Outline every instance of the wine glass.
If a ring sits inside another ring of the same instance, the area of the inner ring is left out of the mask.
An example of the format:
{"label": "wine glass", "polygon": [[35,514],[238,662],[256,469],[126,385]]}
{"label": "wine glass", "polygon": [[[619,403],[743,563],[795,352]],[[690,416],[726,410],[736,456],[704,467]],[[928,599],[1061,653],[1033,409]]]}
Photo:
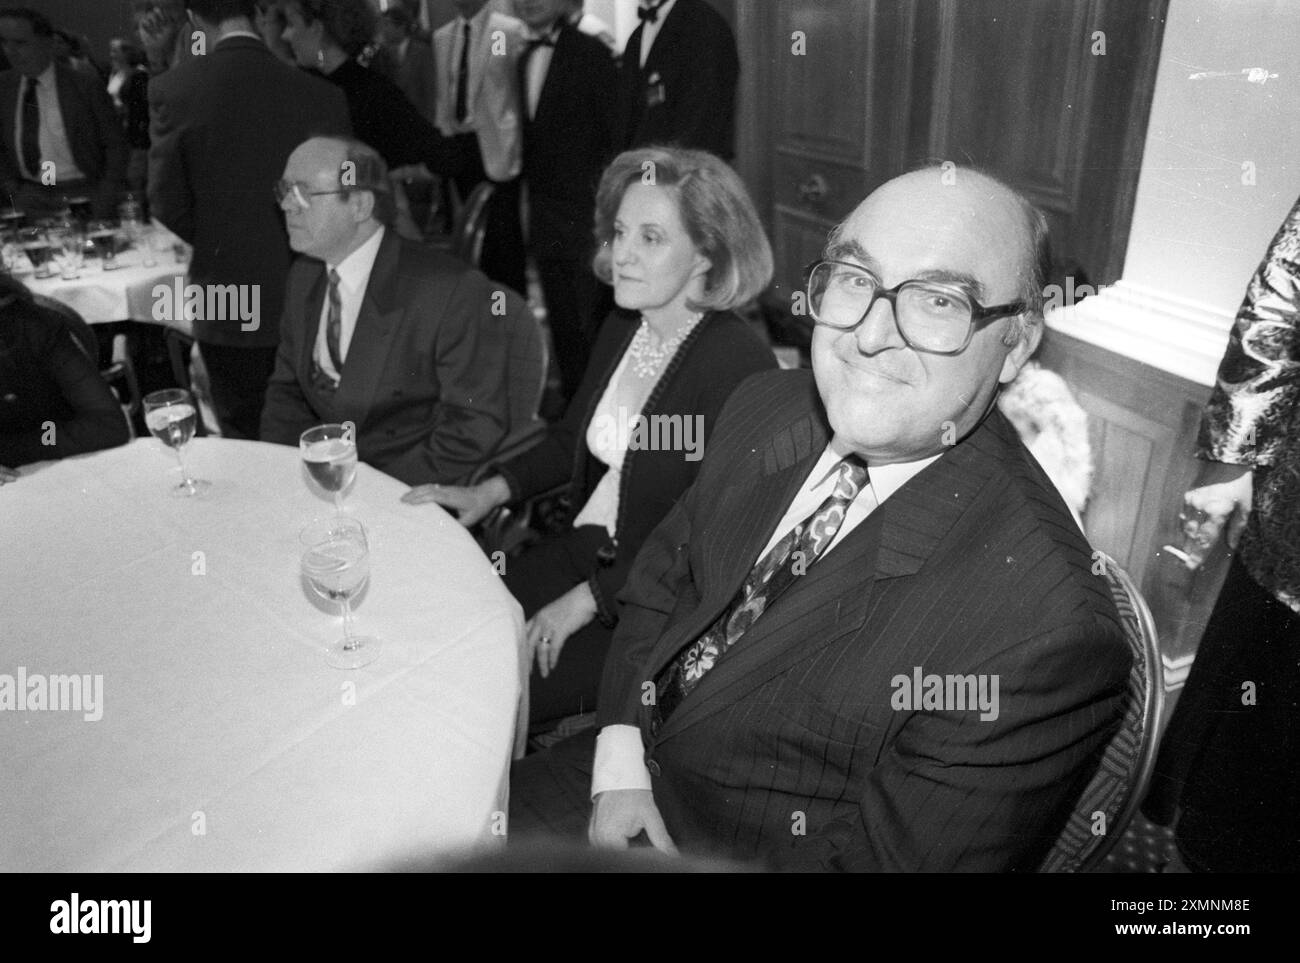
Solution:
{"label": "wine glass", "polygon": [[321,597],[341,604],[344,622],[343,638],[327,647],[327,662],[332,668],[355,669],[371,663],[378,657],[382,644],[378,637],[354,635],[352,625],[352,601],[364,586],[369,576],[369,550],[366,529],[360,521],[350,518],[333,517],[314,521],[303,528],[300,534],[301,556],[301,570],[314,591]]}
{"label": "wine glass", "polygon": [[48,233],[49,241],[55,252],[54,258],[59,267],[61,279],[66,280],[78,279],[84,260],[85,234],[74,225],[64,225],[49,229]]}
{"label": "wine glass", "polygon": [[116,270],[119,266],[116,260],[117,228],[116,224],[110,220],[93,220],[87,223],[86,231],[88,239],[93,245],[95,253],[101,260],[103,270],[107,271]]}
{"label": "wine glass", "polygon": [[305,431],[300,437],[300,450],[303,461],[312,479],[326,491],[332,493],[338,514],[343,515],[343,499],[345,490],[353,483],[357,469],[357,453],[354,422],[346,422],[341,424],[324,424]]}
{"label": "wine glass", "polygon": [[167,389],[151,393],[143,399],[146,425],[154,436],[175,450],[182,475],[182,483],[169,491],[176,497],[191,497],[199,495],[211,488],[211,482],[191,478],[185,465],[182,450],[193,436],[197,426],[197,407],[189,391],[182,389]]}
{"label": "wine glass", "polygon": [[35,278],[40,279],[51,277],[54,273],[55,246],[44,229],[36,227],[25,227],[18,230],[17,243],[27,256],[33,268]]}

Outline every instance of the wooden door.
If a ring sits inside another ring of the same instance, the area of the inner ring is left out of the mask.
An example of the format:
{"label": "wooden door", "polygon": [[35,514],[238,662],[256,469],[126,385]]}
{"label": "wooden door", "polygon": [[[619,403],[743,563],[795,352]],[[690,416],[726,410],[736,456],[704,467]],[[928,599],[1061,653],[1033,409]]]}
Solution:
{"label": "wooden door", "polygon": [[742,62],[738,164],[768,221],[777,260],[778,296],[797,284],[801,268],[820,251],[828,230],[880,183],[921,163],[949,161],[983,167],[1025,192],[1048,215],[1059,263],[1095,284],[1116,281],[1121,271],[1167,0],[743,0],[736,0],[736,22]]}

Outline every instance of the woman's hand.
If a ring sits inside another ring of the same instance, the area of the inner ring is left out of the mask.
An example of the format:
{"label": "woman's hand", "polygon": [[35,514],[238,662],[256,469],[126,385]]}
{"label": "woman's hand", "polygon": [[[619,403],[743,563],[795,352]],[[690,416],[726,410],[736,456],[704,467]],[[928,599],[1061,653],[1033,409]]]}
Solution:
{"label": "woman's hand", "polygon": [[530,652],[535,652],[539,672],[544,679],[556,665],[561,651],[568,637],[590,623],[597,613],[597,606],[589,584],[584,581],[551,603],[537,611],[527,624],[525,642]]}
{"label": "woman's hand", "polygon": [[403,502],[410,504],[436,503],[453,511],[461,524],[467,528],[474,526],[492,510],[510,500],[509,488],[503,477],[496,476],[471,487],[430,484],[416,486],[401,497]]}
{"label": "woman's hand", "polygon": [[1253,497],[1253,472],[1247,468],[1240,476],[1223,482],[1196,487],[1185,493],[1183,501],[1182,528],[1184,535],[1208,547],[1214,544],[1227,522],[1227,540],[1229,548],[1235,549],[1251,510]]}
{"label": "woman's hand", "polygon": [[0,486],[18,480],[20,476],[17,472],[0,464]]}

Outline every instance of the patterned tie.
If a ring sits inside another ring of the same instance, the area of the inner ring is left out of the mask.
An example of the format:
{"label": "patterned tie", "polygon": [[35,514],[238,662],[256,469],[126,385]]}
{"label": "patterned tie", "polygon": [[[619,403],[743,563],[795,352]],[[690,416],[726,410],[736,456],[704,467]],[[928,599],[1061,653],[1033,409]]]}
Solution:
{"label": "patterned tie", "polygon": [[338,288],[340,277],[334,269],[329,269],[328,308],[326,338],[329,356],[336,373],[341,377],[343,369],[343,363],[340,346],[341,324],[341,300]]}
{"label": "patterned tie", "polygon": [[22,107],[22,141],[21,146],[23,162],[31,179],[37,180],[41,177],[40,164],[41,157],[39,144],[40,114],[37,93],[38,80],[32,78],[27,78]]}
{"label": "patterned tie", "polygon": [[469,80],[469,52],[471,36],[471,24],[466,20],[463,29],[463,40],[458,64],[456,88],[455,118],[458,123],[463,123],[467,115],[467,100]]}
{"label": "patterned tie", "polygon": [[839,462],[837,478],[832,492],[814,512],[782,537],[772,549],[757,562],[733,602],[697,641],[685,647],[660,674],[656,681],[656,703],[652,716],[652,731],[657,732],[680,703],[773,602],[826,551],[842,524],[849,505],[869,482],[868,467],[854,455]]}

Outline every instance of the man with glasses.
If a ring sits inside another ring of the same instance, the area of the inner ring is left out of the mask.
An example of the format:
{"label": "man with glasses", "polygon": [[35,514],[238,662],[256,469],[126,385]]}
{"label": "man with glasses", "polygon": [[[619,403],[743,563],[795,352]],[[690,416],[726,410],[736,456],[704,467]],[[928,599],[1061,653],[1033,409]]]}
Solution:
{"label": "man with glasses", "polygon": [[187,282],[205,288],[235,286],[248,301],[256,294],[259,316],[247,321],[237,316],[193,319],[193,330],[209,379],[213,407],[223,436],[256,439],[267,381],[273,367],[290,254],[279,213],[265,187],[279,175],[291,150],[311,134],[351,134],[347,105],[341,92],[332,84],[282,63],[254,32],[254,0],[188,0],[190,22],[205,38],[195,52],[149,82],[150,140],[148,196],[151,214],[194,247]]}
{"label": "man with glasses", "polygon": [[1007,186],[973,170],[928,168],[896,178],[876,190],[835,230],[795,306],[813,317],[812,370],[757,375],[737,388],[720,418],[696,482],[647,542],[630,577],[598,700],[598,736],[588,732],[516,764],[512,784],[511,835],[586,832],[596,845],[622,847],[643,835],[656,848],[764,861],[780,868],[872,870],[1034,870],[1050,849],[1122,715],[1130,657],[1104,579],[1091,573],[1091,550],[1050,482],[995,406],[999,386],[1012,380],[1039,343],[1047,238],[1043,216]]}
{"label": "man with glasses", "polygon": [[279,349],[261,421],[261,439],[296,446],[303,431],[319,423],[355,422],[359,459],[409,484],[461,483],[494,453],[508,426],[507,385],[510,331],[518,324],[533,324],[524,300],[460,261],[400,237],[391,227],[396,211],[385,163],[372,147],[351,139],[313,138],[292,152],[274,192],[283,210],[291,248],[302,255],[289,271]]}

